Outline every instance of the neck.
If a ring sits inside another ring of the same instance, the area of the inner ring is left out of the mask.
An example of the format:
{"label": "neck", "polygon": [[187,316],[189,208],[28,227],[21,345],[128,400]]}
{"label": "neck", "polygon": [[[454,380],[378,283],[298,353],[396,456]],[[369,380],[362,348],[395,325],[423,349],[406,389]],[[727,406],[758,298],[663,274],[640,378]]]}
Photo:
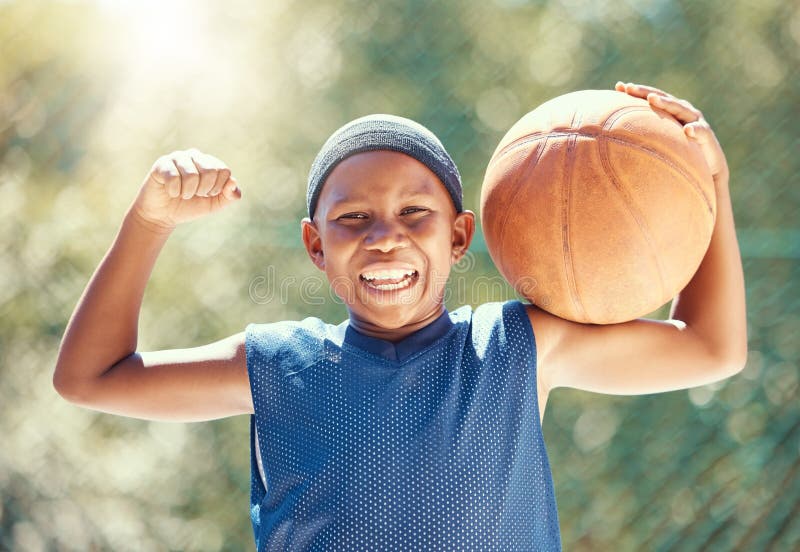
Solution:
{"label": "neck", "polygon": [[445,312],[444,305],[440,305],[438,309],[434,310],[431,314],[420,320],[395,328],[387,328],[376,325],[358,317],[350,313],[349,325],[362,334],[368,336],[388,341],[393,343],[400,341],[411,334],[427,326],[436,320],[439,316]]}

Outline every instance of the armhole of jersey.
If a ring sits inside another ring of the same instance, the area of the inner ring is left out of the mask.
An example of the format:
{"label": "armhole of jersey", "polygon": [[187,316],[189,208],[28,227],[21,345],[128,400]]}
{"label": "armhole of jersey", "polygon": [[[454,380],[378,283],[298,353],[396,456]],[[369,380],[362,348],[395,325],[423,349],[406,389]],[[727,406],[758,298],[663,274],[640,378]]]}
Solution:
{"label": "armhole of jersey", "polygon": [[254,425],[254,436],[255,446],[256,460],[259,473],[263,485],[266,491],[268,488],[264,470],[262,460],[257,427],[258,426]]}
{"label": "armhole of jersey", "polygon": [[533,323],[528,314],[526,304],[519,301],[517,301],[519,310],[521,317],[524,321],[523,325],[525,328],[524,332],[525,332],[528,338],[528,342],[532,349],[532,353],[537,373],[538,375],[538,349],[536,341],[535,328],[533,327]]}
{"label": "armhole of jersey", "polygon": [[[252,332],[257,324],[251,323],[246,326],[245,333],[245,338],[246,364],[251,395],[255,410],[255,398],[253,395],[253,381],[251,371],[251,358],[252,354],[251,347]],[[265,490],[267,489],[267,484],[263,465],[257,428],[257,424],[253,422],[253,431],[256,461],[260,477]]]}
{"label": "armhole of jersey", "polygon": [[539,395],[540,369],[538,355],[538,349],[536,341],[535,329],[532,321],[528,315],[526,304],[516,300],[516,304],[519,310],[522,321],[523,331],[527,335],[528,344],[531,349],[532,360],[535,380],[534,383],[534,388],[536,395],[536,418],[541,432],[543,421],[539,415],[541,397]]}

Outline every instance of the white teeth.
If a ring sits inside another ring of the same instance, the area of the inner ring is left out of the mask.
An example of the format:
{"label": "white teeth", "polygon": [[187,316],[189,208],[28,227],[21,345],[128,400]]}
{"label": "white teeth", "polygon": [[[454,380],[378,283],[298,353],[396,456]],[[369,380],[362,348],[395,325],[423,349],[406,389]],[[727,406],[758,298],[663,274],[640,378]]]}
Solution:
{"label": "white teeth", "polygon": [[387,269],[385,270],[377,270],[363,273],[361,277],[369,287],[382,291],[389,291],[401,289],[411,286],[413,282],[413,277],[416,271],[412,269],[408,270],[402,269]]}
{"label": "white teeth", "polygon": [[362,277],[367,280],[397,279],[413,275],[414,271],[412,270],[403,270],[394,269],[390,270],[380,270],[362,273]]}
{"label": "white teeth", "polygon": [[375,284],[371,282],[368,284],[371,286],[382,291],[392,291],[396,289],[401,289],[407,287],[411,285],[411,280],[405,280],[397,284]]}

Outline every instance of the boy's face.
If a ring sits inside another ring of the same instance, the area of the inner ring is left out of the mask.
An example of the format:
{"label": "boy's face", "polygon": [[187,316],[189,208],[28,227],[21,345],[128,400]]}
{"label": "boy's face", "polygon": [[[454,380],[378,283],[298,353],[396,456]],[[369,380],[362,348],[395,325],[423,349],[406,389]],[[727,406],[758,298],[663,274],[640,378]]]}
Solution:
{"label": "boy's face", "polygon": [[430,323],[443,312],[443,297],[451,266],[465,253],[474,232],[474,214],[468,211],[458,214],[445,187],[428,167],[410,156],[392,151],[373,151],[353,155],[337,165],[326,180],[318,201],[313,222],[306,218],[302,224],[303,239],[308,252],[317,267],[325,271],[333,290],[346,303],[351,320],[357,329],[384,339],[398,339]]}

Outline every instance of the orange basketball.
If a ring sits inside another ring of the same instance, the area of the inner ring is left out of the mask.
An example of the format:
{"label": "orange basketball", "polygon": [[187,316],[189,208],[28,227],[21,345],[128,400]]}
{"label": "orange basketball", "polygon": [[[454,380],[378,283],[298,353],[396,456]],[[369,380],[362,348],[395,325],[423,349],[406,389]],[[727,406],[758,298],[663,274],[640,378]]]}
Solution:
{"label": "orange basketball", "polygon": [[519,120],[501,140],[487,168],[481,195],[481,220],[488,249],[500,272],[522,296],[557,316],[579,322],[603,324],[628,321],[654,311],[675,296],[691,279],[708,248],[716,214],[715,190],[712,177],[698,145],[687,140],[680,123],[666,112],[651,107],[647,101],[614,91],[587,90],[570,93],[548,101]]}

